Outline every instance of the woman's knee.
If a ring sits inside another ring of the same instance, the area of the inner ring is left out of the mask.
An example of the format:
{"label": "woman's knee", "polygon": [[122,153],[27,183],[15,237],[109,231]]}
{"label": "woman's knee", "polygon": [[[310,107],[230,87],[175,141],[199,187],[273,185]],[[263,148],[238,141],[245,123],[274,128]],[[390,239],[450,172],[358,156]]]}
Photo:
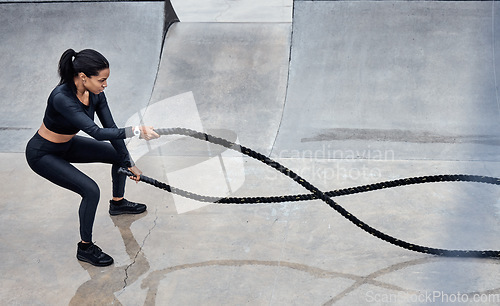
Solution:
{"label": "woman's knee", "polygon": [[82,191],[81,195],[82,197],[87,199],[97,204],[99,200],[100,196],[100,189],[96,182],[92,180],[88,180],[82,187]]}

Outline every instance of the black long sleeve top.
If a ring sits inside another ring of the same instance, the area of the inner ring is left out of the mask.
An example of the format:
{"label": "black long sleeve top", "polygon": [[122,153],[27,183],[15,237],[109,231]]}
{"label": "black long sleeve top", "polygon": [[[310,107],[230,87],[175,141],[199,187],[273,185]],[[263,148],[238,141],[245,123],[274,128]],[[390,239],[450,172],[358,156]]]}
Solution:
{"label": "black long sleeve top", "polygon": [[[49,96],[43,122],[48,129],[56,133],[70,135],[78,133],[81,130],[97,140],[109,140],[122,159],[122,166],[129,167],[134,165],[123,139],[133,136],[132,127],[118,128],[114,121],[104,93],[97,94],[89,93],[89,105],[87,106],[80,102],[70,87],[66,83],[56,87]],[[96,113],[103,127],[99,127],[94,121],[94,114]]]}

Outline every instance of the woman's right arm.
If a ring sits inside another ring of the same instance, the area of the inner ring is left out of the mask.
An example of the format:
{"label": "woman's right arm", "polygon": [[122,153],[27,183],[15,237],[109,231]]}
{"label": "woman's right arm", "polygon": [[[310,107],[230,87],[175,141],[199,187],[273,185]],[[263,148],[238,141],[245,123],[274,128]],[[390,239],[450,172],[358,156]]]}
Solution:
{"label": "woman's right arm", "polygon": [[132,127],[120,128],[115,127],[111,128],[101,128],[86,114],[80,106],[72,101],[63,94],[56,94],[53,98],[53,107],[77,128],[83,131],[92,137],[98,140],[104,140],[123,139],[134,136],[132,131]]}

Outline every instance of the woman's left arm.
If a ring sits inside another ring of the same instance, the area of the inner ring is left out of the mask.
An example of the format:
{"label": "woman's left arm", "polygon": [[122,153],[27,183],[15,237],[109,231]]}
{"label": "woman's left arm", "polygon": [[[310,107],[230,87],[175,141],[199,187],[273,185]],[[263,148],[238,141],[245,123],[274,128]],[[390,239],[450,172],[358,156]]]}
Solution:
{"label": "woman's left arm", "polygon": [[[105,96],[103,92],[97,96],[98,100],[96,107],[96,113],[100,121],[104,128],[118,128],[114,121]],[[135,164],[130,155],[123,139],[112,139],[114,140],[109,140],[115,149],[119,154],[123,163],[123,166],[129,167],[133,167]]]}

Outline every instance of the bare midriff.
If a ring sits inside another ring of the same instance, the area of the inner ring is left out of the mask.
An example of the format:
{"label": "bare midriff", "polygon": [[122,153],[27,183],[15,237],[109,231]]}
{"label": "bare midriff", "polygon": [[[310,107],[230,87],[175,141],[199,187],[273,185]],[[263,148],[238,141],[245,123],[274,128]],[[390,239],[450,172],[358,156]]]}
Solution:
{"label": "bare midriff", "polygon": [[56,143],[63,143],[67,142],[73,138],[76,134],[69,135],[56,133],[50,130],[42,123],[42,124],[39,130],[38,129],[38,134],[45,139],[51,142]]}

